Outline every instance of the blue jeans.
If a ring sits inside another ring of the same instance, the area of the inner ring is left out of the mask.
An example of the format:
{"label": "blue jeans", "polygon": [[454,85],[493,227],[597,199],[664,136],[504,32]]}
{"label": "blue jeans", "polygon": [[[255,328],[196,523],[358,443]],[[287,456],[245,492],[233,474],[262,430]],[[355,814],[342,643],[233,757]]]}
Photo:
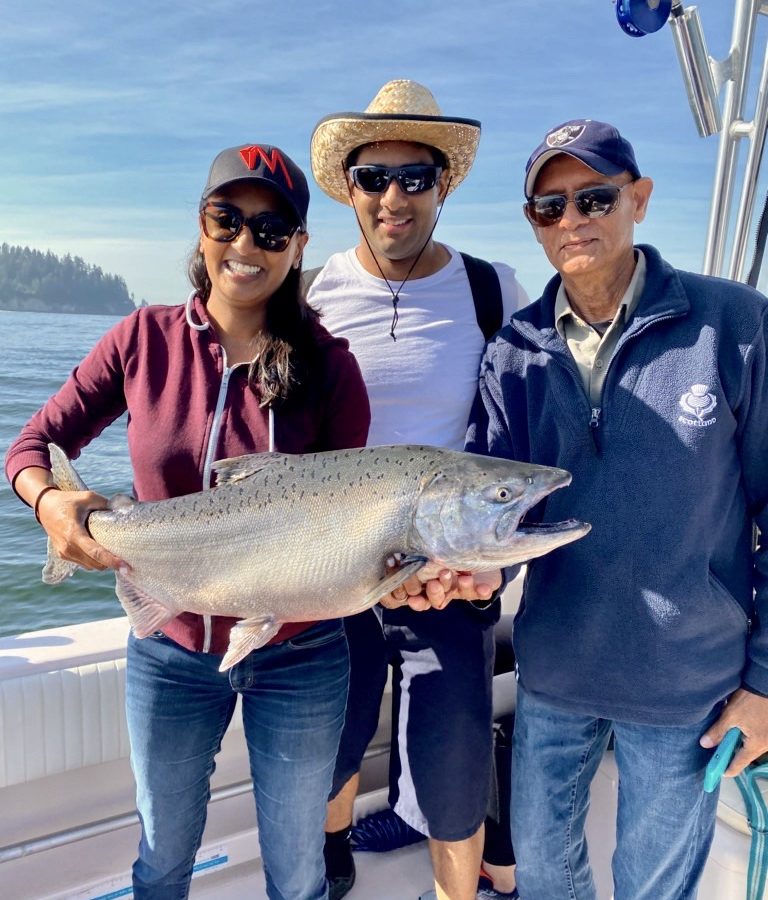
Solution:
{"label": "blue jeans", "polygon": [[188,651],[161,635],[139,640],[129,637],[127,659],[126,706],[142,836],[133,872],[134,900],[184,900],[188,895],[193,863],[202,838],[214,759],[233,713],[238,693],[242,695],[243,719],[255,795],[262,861],[270,900],[325,900],[327,893],[323,852],[326,807],[344,715],[348,688],[348,651],[341,620],[322,622],[287,641],[256,650],[225,674],[219,673],[220,656]]}
{"label": "blue jeans", "polygon": [[591,783],[613,731],[619,779],[617,846],[612,862],[615,900],[693,900],[710,847],[714,831],[718,793],[703,792],[703,773],[712,751],[701,748],[697,741],[717,715],[717,709],[697,725],[666,727],[640,725],[568,713],[533,698],[518,686],[513,758],[511,814],[513,842],[517,859],[517,884],[522,900],[595,900],[596,896],[584,835]]}

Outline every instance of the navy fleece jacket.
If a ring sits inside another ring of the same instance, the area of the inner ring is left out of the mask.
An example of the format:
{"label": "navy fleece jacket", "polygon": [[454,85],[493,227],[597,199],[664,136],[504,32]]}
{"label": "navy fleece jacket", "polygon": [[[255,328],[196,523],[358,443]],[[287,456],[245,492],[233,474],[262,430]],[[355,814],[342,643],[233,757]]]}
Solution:
{"label": "navy fleece jacket", "polygon": [[610,363],[599,407],[592,410],[571,354],[555,329],[553,309],[560,278],[554,277],[539,300],[518,312],[488,345],[481,367],[480,385],[469,428],[467,450],[566,468],[573,474],[572,486],[549,497],[535,512],[545,522],[575,517],[593,524],[589,536],[530,563],[513,639],[524,689],[559,707],[600,717],[660,725],[695,723],[740,685],[768,695],[768,557],[764,549],[752,553],[753,523],[768,535],[768,385],[766,379],[768,300],[745,285],[675,270],[652,247],[642,246],[648,264],[644,292],[618,343]]}

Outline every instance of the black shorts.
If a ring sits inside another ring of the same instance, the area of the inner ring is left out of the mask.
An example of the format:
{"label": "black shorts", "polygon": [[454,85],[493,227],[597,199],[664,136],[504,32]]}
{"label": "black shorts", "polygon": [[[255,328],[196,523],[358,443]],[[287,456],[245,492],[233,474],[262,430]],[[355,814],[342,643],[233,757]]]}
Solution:
{"label": "black shorts", "polygon": [[367,611],[344,620],[350,649],[351,675],[347,713],[337,761],[332,797],[359,771],[366,748],[375,733],[389,665],[393,666],[393,728],[390,764],[390,805],[410,826],[431,837],[446,841],[464,840],[475,833],[486,817],[491,776],[492,736],[492,680],[494,656],[494,623],[498,615],[497,603],[492,610],[480,611],[459,600],[444,609],[417,613],[409,609]]}

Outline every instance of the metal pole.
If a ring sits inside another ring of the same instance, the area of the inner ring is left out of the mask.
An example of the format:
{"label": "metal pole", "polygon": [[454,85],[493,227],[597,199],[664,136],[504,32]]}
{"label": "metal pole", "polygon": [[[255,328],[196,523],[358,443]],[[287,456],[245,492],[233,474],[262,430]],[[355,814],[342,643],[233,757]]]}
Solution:
{"label": "metal pole", "polygon": [[768,48],[767,46],[761,76],[753,121],[750,125],[748,132],[750,147],[743,179],[742,192],[736,216],[729,277],[734,280],[742,280],[745,275],[744,271],[748,234],[753,214],[756,188],[766,141],[766,127],[768,123]]}
{"label": "metal pole", "polygon": [[[41,837],[0,848],[0,864],[71,844],[89,838],[110,833],[120,829],[138,824],[138,814],[134,811],[83,825],[70,828]],[[251,792],[253,788],[252,781],[250,779],[211,791],[210,802],[216,802]],[[389,753],[389,742],[371,745],[365,752],[364,759],[370,760]]]}
{"label": "metal pole", "polygon": [[681,2],[672,7],[672,14],[669,20],[688,97],[689,105],[701,137],[706,137],[719,132],[723,126],[719,104],[718,91],[709,57],[697,7],[683,8]]}
{"label": "metal pole", "polygon": [[719,274],[722,269],[727,231],[728,218],[731,204],[739,138],[743,135],[739,133],[747,77],[751,60],[757,14],[762,5],[761,0],[736,0],[730,55],[730,72],[726,87],[723,119],[724,125],[721,135],[714,181],[703,267],[703,274]]}
{"label": "metal pole", "polygon": [[[0,864],[73,843],[78,841],[112,832],[138,823],[138,813],[131,812],[68,829],[39,838],[0,848]],[[252,790],[252,782],[248,780],[223,788],[211,792],[210,802],[214,802],[243,794]]]}

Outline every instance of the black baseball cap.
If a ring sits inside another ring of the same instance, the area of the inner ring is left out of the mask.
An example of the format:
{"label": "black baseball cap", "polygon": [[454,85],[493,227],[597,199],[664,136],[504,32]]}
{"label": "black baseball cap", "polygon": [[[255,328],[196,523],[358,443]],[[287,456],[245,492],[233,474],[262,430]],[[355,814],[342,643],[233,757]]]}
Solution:
{"label": "black baseball cap", "polygon": [[541,169],[555,155],[562,153],[573,157],[599,173],[608,176],[615,176],[627,171],[636,179],[641,177],[632,146],[613,125],[589,119],[575,119],[564,123],[551,130],[530,157],[526,165],[525,196],[529,199],[533,194],[536,180]]}
{"label": "black baseball cap", "polygon": [[235,182],[250,181],[262,184],[275,190],[295,214],[301,227],[305,229],[309,200],[309,191],[306,179],[301,169],[280,149],[272,145],[247,144],[222,150],[215,158],[211,166],[207,182],[201,197],[201,202],[205,201],[214,193]]}

